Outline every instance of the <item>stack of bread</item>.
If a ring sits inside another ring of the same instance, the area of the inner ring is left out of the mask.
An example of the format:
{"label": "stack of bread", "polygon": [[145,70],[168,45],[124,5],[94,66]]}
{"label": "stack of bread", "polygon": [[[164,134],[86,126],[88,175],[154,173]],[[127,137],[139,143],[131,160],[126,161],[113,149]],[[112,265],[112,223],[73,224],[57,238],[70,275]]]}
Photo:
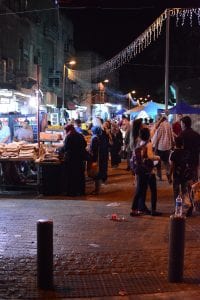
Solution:
{"label": "stack of bread", "polygon": [[26,159],[27,158],[32,159],[36,159],[38,155],[38,144],[36,143],[25,143],[21,145],[19,153],[19,158],[22,158]]}
{"label": "stack of bread", "polygon": [[1,147],[1,158],[17,158],[19,154],[19,152],[20,146],[16,143],[11,143],[7,144],[3,144],[5,145]]}

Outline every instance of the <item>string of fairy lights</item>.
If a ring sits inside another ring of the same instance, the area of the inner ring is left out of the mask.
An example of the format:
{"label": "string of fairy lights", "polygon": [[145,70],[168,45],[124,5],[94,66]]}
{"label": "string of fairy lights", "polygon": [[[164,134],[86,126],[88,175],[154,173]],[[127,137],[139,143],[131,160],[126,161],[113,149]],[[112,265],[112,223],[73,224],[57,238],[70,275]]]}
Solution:
{"label": "string of fairy lights", "polygon": [[124,49],[112,58],[108,60],[102,64],[96,67],[86,70],[72,70],[70,79],[75,80],[79,78],[87,80],[97,80],[100,78],[105,78],[106,74],[110,73],[119,68],[123,65],[131,61],[135,56],[139,54],[145,49],[154,41],[158,39],[161,34],[164,22],[167,18],[167,16],[176,18],[176,26],[184,26],[186,18],[189,18],[189,22],[191,27],[193,24],[193,17],[197,18],[198,25],[200,25],[200,8],[171,8],[165,10],[147,29],[132,42]]}
{"label": "string of fairy lights", "polygon": [[[112,58],[101,64],[93,68],[85,70],[69,70],[68,75],[69,79],[74,80],[87,80],[91,82],[97,82],[99,78],[104,78],[107,74],[112,72],[119,68],[125,64],[130,62],[135,56],[139,54],[145,49],[154,41],[158,39],[161,34],[164,22],[166,21],[168,15],[176,18],[176,26],[184,26],[185,20],[189,18],[189,22],[191,27],[193,24],[193,17],[197,18],[198,25],[200,25],[200,8],[169,8],[164,11],[149,27],[132,42],[124,49]],[[0,12],[0,16],[12,14],[26,14],[35,12],[36,13],[45,11],[49,11],[62,9],[66,9],[66,7],[62,7],[58,5],[58,1],[54,1],[57,7],[45,9],[38,9],[30,10],[15,12]]]}

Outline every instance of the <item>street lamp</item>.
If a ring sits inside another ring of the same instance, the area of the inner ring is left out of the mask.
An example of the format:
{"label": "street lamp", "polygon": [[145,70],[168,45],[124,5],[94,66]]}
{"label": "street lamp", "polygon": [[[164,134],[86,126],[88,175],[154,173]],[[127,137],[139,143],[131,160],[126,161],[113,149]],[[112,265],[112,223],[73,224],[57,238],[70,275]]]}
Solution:
{"label": "street lamp", "polygon": [[76,64],[76,61],[75,60],[71,60],[71,61],[64,63],[63,68],[63,74],[62,89],[62,125],[64,125],[64,110],[65,102],[64,104],[65,100],[64,102],[65,98],[65,88],[66,78],[68,74],[67,72],[67,68],[68,70],[67,65],[68,65],[72,66]]}
{"label": "street lamp", "polygon": [[68,64],[71,66],[75,65],[76,63],[76,61],[75,60],[71,60],[71,62],[70,60]]}

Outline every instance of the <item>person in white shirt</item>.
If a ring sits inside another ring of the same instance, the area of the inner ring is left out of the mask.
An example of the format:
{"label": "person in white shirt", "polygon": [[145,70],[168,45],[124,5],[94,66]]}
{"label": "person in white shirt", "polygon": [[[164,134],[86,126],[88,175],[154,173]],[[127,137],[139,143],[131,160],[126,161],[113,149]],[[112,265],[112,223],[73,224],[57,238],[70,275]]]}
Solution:
{"label": "person in white shirt", "polygon": [[[167,116],[163,116],[160,121],[160,126],[156,129],[155,133],[152,138],[152,142],[155,152],[160,158],[163,163],[166,170],[166,175],[168,179],[169,177],[169,172],[170,168],[169,163],[169,155],[174,145],[174,136],[172,130],[172,128],[168,120]],[[160,172],[159,176],[161,179],[161,169]]]}
{"label": "person in white shirt", "polygon": [[10,138],[11,134],[10,135],[10,130],[9,126],[5,125],[4,126],[1,120],[0,122],[0,143],[8,143],[10,142]]}

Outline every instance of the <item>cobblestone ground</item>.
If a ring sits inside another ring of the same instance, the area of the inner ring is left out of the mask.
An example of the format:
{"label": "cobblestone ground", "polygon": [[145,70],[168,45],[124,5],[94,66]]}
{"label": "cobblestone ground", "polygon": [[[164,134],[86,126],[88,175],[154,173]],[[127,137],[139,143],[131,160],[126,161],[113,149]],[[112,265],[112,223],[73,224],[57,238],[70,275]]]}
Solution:
{"label": "cobblestone ground", "polygon": [[[195,297],[200,291],[200,267],[198,262],[200,241],[200,226],[199,217],[196,212],[193,217],[186,219],[184,278],[183,283],[169,283],[167,278],[168,268],[169,222],[170,215],[173,210],[171,188],[166,181],[158,182],[158,210],[163,212],[162,217],[142,216],[133,218],[129,216],[132,195],[135,188],[132,175],[124,170],[125,166],[122,164],[121,168],[109,171],[108,183],[102,187],[101,194],[97,196],[88,195],[81,199],[69,199],[62,197],[44,197],[36,195],[24,195],[19,193],[2,195],[0,201],[0,299],[58,299],[99,297],[97,299],[105,299],[110,296],[120,299],[165,299],[192,299],[200,299]],[[37,247],[36,226],[39,219],[53,219],[54,261],[54,291],[49,291],[37,289]],[[113,221],[109,219],[113,213],[124,219],[123,221]],[[88,194],[92,189],[93,183],[88,180],[87,185]],[[146,203],[149,205],[149,194]],[[186,298],[186,293],[191,296]],[[168,296],[172,294],[177,296]]]}

